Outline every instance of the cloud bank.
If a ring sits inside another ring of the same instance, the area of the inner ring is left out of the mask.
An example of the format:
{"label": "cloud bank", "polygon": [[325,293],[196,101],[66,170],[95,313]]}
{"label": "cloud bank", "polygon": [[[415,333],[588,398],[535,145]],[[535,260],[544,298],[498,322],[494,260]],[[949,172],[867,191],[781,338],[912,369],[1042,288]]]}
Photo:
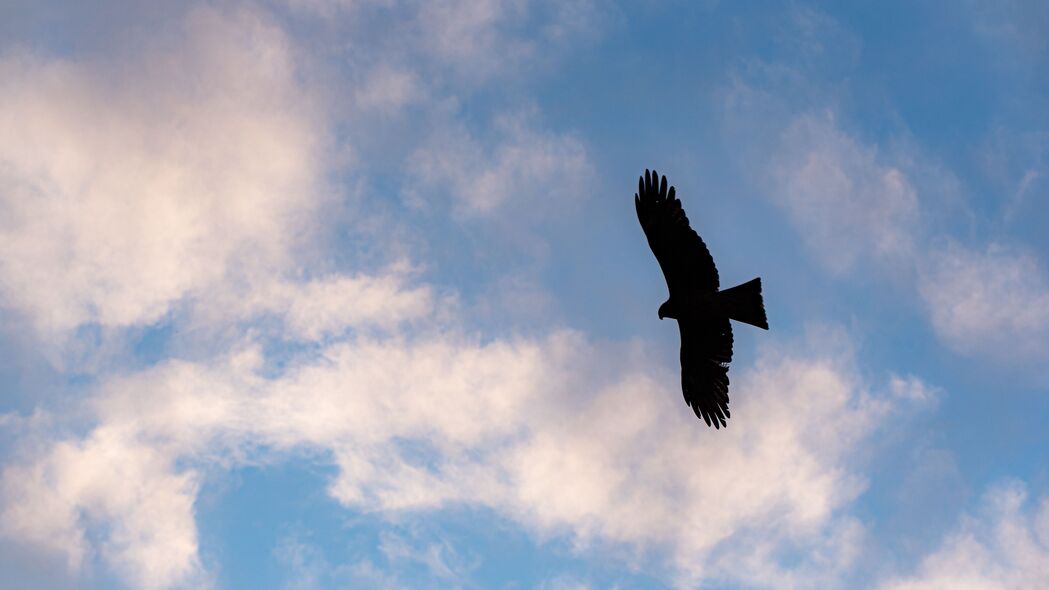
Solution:
{"label": "cloud bank", "polygon": [[119,327],[151,324],[164,316],[178,301],[263,272],[291,268],[293,254],[324,202],[325,136],[318,113],[298,82],[290,42],[279,28],[252,11],[192,10],[180,27],[144,42],[145,48],[136,55],[71,61],[23,54],[7,55],[0,62],[0,123],[6,131],[0,141],[0,197],[6,218],[0,230],[0,292],[9,306],[25,311],[42,333],[52,337],[88,323]]}
{"label": "cloud bank", "polygon": [[328,492],[347,508],[393,514],[465,504],[489,508],[541,534],[569,534],[580,548],[609,544],[643,552],[664,548],[672,557],[663,566],[685,580],[736,576],[725,564],[753,560],[766,566],[747,570],[757,583],[785,573],[758,551],[822,547],[844,566],[857,550],[862,526],[839,513],[864,489],[864,478],[854,469],[858,447],[891,413],[902,411],[923,385],[899,380],[874,393],[856,374],[849,360],[825,352],[803,357],[773,351],[737,379],[738,416],[761,415],[761,420],[743,420],[717,439],[696,428],[677,398],[673,380],[652,375],[636,349],[606,349],[572,332],[555,332],[541,340],[497,340],[483,344],[470,336],[443,329],[424,336],[353,337],[333,342],[272,377],[262,375],[268,359],[251,343],[209,363],[170,360],[144,371],[105,381],[88,404],[93,425],[84,436],[45,441],[3,472],[4,532],[65,555],[74,566],[96,550],[134,586],[156,588],[189,583],[203,576],[192,508],[203,482],[237,466],[308,456],[339,467]]}

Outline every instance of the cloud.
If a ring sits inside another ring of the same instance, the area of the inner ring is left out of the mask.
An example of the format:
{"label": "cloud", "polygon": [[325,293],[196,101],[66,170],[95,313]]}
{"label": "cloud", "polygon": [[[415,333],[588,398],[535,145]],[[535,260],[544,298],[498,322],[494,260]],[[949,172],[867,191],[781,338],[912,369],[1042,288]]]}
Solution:
{"label": "cloud", "polygon": [[370,72],[364,84],[356,90],[355,97],[358,108],[367,111],[376,111],[386,114],[395,113],[407,105],[425,99],[425,91],[416,75],[409,70],[394,67],[388,64],[381,64]]}
{"label": "cloud", "polygon": [[782,188],[773,192],[773,200],[785,210],[814,256],[833,272],[844,273],[864,261],[890,264],[905,270],[914,268],[914,285],[926,307],[930,321],[938,337],[953,350],[968,356],[980,356],[999,363],[1022,365],[1045,358],[1049,339],[1049,285],[1037,256],[1023,249],[991,243],[983,249],[964,248],[948,238],[928,234],[918,223],[921,218],[918,192],[902,169],[882,162],[875,148],[861,144],[838,129],[832,117],[796,116],[783,134],[781,149],[774,159],[773,173]]}
{"label": "cloud", "polygon": [[[98,549],[116,571],[142,588],[163,588],[173,580],[191,582],[201,579],[193,504],[198,486],[194,472],[174,473],[165,459],[153,447],[130,444],[122,433],[103,428],[84,441],[55,444],[45,461],[30,466],[5,469],[4,497],[34,496],[34,501],[4,506],[3,532],[23,542],[58,550],[66,556],[71,567],[78,568],[89,550]],[[106,526],[105,542],[98,548],[87,547],[81,522],[82,515],[90,515],[93,524]]]}
{"label": "cloud", "polygon": [[[406,287],[404,276],[395,268],[389,273],[378,275],[360,275],[350,276],[338,274],[303,282],[277,281],[257,286],[240,301],[240,312],[245,319],[252,319],[262,315],[280,318],[284,326],[283,335],[288,338],[303,341],[319,341],[350,328],[375,327],[389,330],[403,322],[425,317],[433,312],[435,305],[432,289],[428,287]],[[236,309],[237,305],[233,304],[224,311]],[[211,312],[219,315],[219,309]]]}
{"label": "cloud", "polygon": [[994,244],[981,251],[974,251],[952,243],[942,251],[931,256],[919,279],[919,290],[928,308],[932,323],[938,335],[951,347],[965,354],[985,356],[997,361],[1026,362],[1045,358],[1049,336],[1049,285],[1037,259],[1030,252]]}
{"label": "cloud", "polygon": [[885,590],[918,590],[946,588],[985,589],[1023,589],[1040,587],[1049,576],[1049,497],[1042,497],[1031,509],[1024,508],[1028,501],[1026,488],[1018,482],[995,487],[986,494],[980,513],[974,517],[965,518],[957,530],[944,539],[940,548],[923,559],[917,571],[913,575],[891,579],[880,586]]}
{"label": "cloud", "polygon": [[[607,26],[614,11],[591,0],[444,0],[430,1],[408,0],[286,0],[289,7],[299,16],[316,18],[314,31],[338,31],[336,46],[350,48],[346,56],[352,67],[367,65],[383,69],[396,64],[410,64],[429,85],[453,92],[473,90],[491,81],[520,77],[522,71],[544,67],[564,55],[566,49],[594,40]],[[394,84],[403,88],[415,84],[403,78]],[[332,51],[330,45],[322,51]]]}
{"label": "cloud", "polygon": [[430,575],[443,581],[450,586],[461,587],[478,564],[478,559],[468,560],[459,555],[449,542],[420,542],[412,538],[390,533],[381,535],[379,549],[385,558],[393,564],[416,563],[424,567]]}
{"label": "cloud", "polygon": [[832,115],[797,115],[782,133],[780,148],[773,158],[773,176],[781,187],[770,195],[775,203],[784,209],[817,259],[833,271],[841,273],[851,269],[861,258],[894,262],[904,261],[914,249],[914,233],[918,215],[918,197],[915,189],[902,169],[883,162],[876,149],[862,144],[840,130]]}
{"label": "cloud", "polygon": [[[882,387],[861,379],[852,357],[837,351],[784,344],[769,349],[754,368],[733,372],[733,408],[737,421],[716,436],[698,425],[680,398],[676,364],[648,357],[637,344],[605,344],[571,331],[541,327],[528,339],[463,332],[453,306],[431,285],[394,266],[373,272],[332,270],[304,263],[301,250],[327,211],[326,119],[301,82],[297,48],[270,22],[251,11],[196,10],[175,32],[167,31],[126,59],[66,60],[6,55],[0,65],[0,121],[10,133],[0,140],[2,207],[12,212],[0,226],[0,287],[6,302],[52,334],[90,324],[121,328],[156,323],[182,301],[193,300],[196,314],[236,337],[203,343],[204,337],[184,335],[186,345],[210,352],[166,359],[148,367],[99,376],[83,400],[41,419],[3,418],[3,426],[25,432],[0,474],[0,532],[22,544],[63,555],[73,570],[100,558],[134,588],[194,587],[209,581],[193,508],[203,487],[243,465],[293,460],[326,461],[337,468],[327,491],[347,508],[394,516],[464,504],[488,509],[541,535],[570,538],[579,552],[609,547],[687,586],[702,580],[820,587],[848,567],[865,541],[862,525],[845,513],[866,484],[858,469],[861,445],[895,412],[905,411],[931,391],[915,378],[893,378]],[[496,136],[486,138],[455,118],[436,129],[409,162],[416,203],[446,192],[460,220],[545,215],[585,198],[590,165],[583,143],[572,135],[541,128],[529,114],[495,118]],[[810,207],[825,205],[877,250],[896,224],[910,222],[906,182],[897,182],[877,154],[838,132],[832,123],[798,121],[796,138],[816,162],[797,174],[786,198]],[[419,26],[435,27],[419,41],[438,61],[483,72],[489,61],[528,56],[539,41],[510,32],[527,20],[523,3],[425,4]],[[434,91],[416,70],[380,65],[353,95],[357,108],[394,111]],[[842,206],[817,174],[859,170],[896,192],[881,229],[860,228],[852,217],[873,198],[854,186]],[[421,562],[437,571],[453,572],[455,552],[386,542],[386,558]],[[277,556],[304,570],[303,585],[312,585],[328,566],[293,541]],[[377,584],[399,583],[367,561],[344,571]],[[576,24],[544,29],[548,39],[569,38]],[[825,191],[817,205],[804,204],[808,191]]]}
{"label": "cloud", "polygon": [[[830,90],[815,95],[812,89],[826,85],[802,57],[823,52],[811,49],[792,52],[784,63],[746,62],[734,72],[731,84],[725,89],[725,112],[729,131],[748,137],[761,137],[773,128],[779,138],[773,149],[747,141],[742,147],[743,159],[766,170],[764,190],[785,215],[814,259],[832,273],[844,277],[857,268],[878,270],[883,279],[899,279],[921,297],[929,321],[940,341],[958,353],[1006,365],[1027,366],[1045,357],[1049,330],[1049,286],[1037,255],[1018,247],[1006,247],[992,243],[972,248],[959,246],[949,234],[948,213],[966,209],[957,196],[963,192],[960,181],[920,147],[903,128],[885,143],[866,142],[844,128],[834,107],[818,113],[811,105],[827,101]],[[1039,151],[1034,147],[1036,132],[1020,137],[999,128],[992,135],[978,162],[1004,193],[1014,194],[1002,207],[1007,219],[1021,209],[1023,197],[1038,181]],[[809,46],[805,25],[795,34],[800,48]]]}
{"label": "cloud", "polygon": [[324,200],[324,132],[317,111],[298,80],[290,42],[278,28],[252,11],[192,10],[183,22],[148,39],[136,54],[68,60],[15,53],[0,58],[0,123],[6,131],[0,139],[0,206],[5,212],[0,231],[0,293],[8,305],[29,314],[41,333],[56,334],[90,323],[119,327],[149,324],[163,317],[177,300],[193,297],[227,279],[289,267],[292,255]]}
{"label": "cloud", "polygon": [[[498,28],[501,22],[512,19],[514,10],[525,10],[526,3],[517,5],[499,0],[487,0],[473,1],[452,0],[444,2],[424,3],[417,16],[424,46],[446,62],[467,64],[483,69],[495,68],[495,63],[502,57],[513,59],[530,51],[530,47],[520,39],[507,38],[499,33]],[[494,54],[498,44],[499,52]]]}
{"label": "cloud", "polygon": [[1017,130],[1003,125],[997,125],[988,131],[979,149],[977,165],[982,177],[989,182],[992,194],[997,195],[1001,202],[1001,217],[1008,224],[1015,223],[1022,217],[1021,213],[1033,212],[1032,208],[1037,202],[1036,195],[1043,191],[1047,173],[1047,141],[1049,132],[1037,128]]}
{"label": "cloud", "polygon": [[456,588],[477,587],[470,577],[478,564],[478,560],[461,556],[451,544],[442,540],[431,542],[417,538],[410,530],[407,534],[393,533],[381,533],[378,543],[378,557],[374,559],[367,558],[353,559],[346,563],[333,564],[326,557],[320,547],[314,546],[295,535],[286,536],[272,554],[287,566],[287,582],[281,587],[291,590],[304,590],[316,588],[384,588],[391,589],[429,587]]}
{"label": "cloud", "polygon": [[[607,19],[591,0],[571,0],[563,2],[503,0],[447,0],[439,2],[424,2],[415,14],[415,27],[419,40],[419,49],[429,59],[433,59],[468,78],[492,76],[517,71],[522,65],[539,60],[554,47],[596,35]],[[529,24],[539,25],[530,29]]]}
{"label": "cloud", "polygon": [[1045,60],[1049,52],[1049,43],[1045,38],[1044,32],[1049,24],[1049,11],[1042,4],[1015,0],[1010,0],[1005,2],[993,3],[974,1],[968,2],[963,15],[970,21],[974,31],[988,42],[990,53],[1004,62],[999,68],[1027,70],[1032,74]]}
{"label": "cloud", "polygon": [[845,359],[815,352],[811,357],[772,351],[734,381],[734,425],[715,438],[698,426],[676,395],[675,367],[654,367],[633,349],[603,348],[572,332],[555,332],[539,339],[479,341],[454,330],[440,329],[420,335],[354,336],[328,343],[313,356],[293,359],[280,375],[267,375],[267,360],[257,345],[249,345],[207,362],[166,361],[151,369],[105,381],[89,404],[94,424],[84,436],[60,437],[27,452],[4,470],[2,527],[5,534],[65,555],[75,564],[95,549],[134,586],[156,588],[180,584],[207,574],[202,570],[192,508],[202,481],[242,464],[324,456],[339,468],[328,492],[348,508],[394,514],[465,504],[490,508],[540,534],[568,535],[580,550],[600,546],[669,551],[663,566],[683,580],[736,579],[727,563],[752,562],[749,575],[759,580],[758,562],[775,571],[775,555],[785,547],[831,551],[846,563],[862,534],[841,511],[864,489],[864,482],[852,465],[857,447],[906,396],[871,392]]}
{"label": "cloud", "polygon": [[526,114],[501,116],[495,121],[496,139],[487,143],[472,135],[464,126],[454,123],[438,128],[428,141],[410,158],[409,171],[414,179],[408,197],[418,203],[422,194],[446,192],[452,198],[456,213],[467,218],[491,216],[510,210],[515,218],[560,213],[575,206],[588,195],[587,189],[593,173],[585,148],[579,140],[570,134],[551,133],[536,129],[531,117]]}

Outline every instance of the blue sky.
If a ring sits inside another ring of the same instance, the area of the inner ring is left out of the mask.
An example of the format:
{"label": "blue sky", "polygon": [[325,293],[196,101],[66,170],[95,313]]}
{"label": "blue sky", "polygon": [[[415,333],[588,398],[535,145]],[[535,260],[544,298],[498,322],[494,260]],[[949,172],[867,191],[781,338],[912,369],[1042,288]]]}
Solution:
{"label": "blue sky", "polygon": [[[1049,232],[1049,10],[1037,2],[760,3],[658,2],[619,5],[581,0],[191,2],[163,5],[13,2],[0,6],[0,563],[16,586],[40,588],[880,588],[1033,588],[1049,575],[1049,402]],[[652,166],[668,176],[729,286],[761,275],[771,331],[736,327],[730,428],[716,432],[697,422],[680,398],[677,327],[656,317],[666,286],[630,203],[639,173]]]}

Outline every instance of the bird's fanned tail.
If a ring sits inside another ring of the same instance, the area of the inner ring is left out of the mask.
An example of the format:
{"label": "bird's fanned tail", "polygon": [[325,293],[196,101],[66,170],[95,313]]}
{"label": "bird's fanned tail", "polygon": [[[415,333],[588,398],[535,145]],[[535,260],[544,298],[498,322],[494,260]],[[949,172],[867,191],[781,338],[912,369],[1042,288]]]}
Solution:
{"label": "bird's fanned tail", "polygon": [[725,311],[729,318],[735,320],[768,330],[768,323],[764,308],[760,278],[756,278],[746,283],[718,292],[718,302]]}

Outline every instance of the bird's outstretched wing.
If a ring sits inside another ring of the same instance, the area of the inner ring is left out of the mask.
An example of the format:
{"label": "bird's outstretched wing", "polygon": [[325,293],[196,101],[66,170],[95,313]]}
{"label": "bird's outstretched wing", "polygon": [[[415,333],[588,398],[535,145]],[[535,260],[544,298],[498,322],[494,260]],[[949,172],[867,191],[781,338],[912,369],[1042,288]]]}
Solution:
{"label": "bird's outstretched wing", "polygon": [[732,358],[733,335],[728,317],[706,322],[690,320],[679,320],[681,339],[681,363],[682,389],[686,403],[691,406],[696,415],[709,425],[719,429],[730,416],[728,407],[729,397],[728,365]]}
{"label": "bird's outstretched wing", "polygon": [[648,242],[660,265],[671,293],[693,293],[699,291],[718,291],[719,279],[715,264],[704,242],[691,226],[672,185],[668,192],[666,176],[661,179],[656,172],[646,170],[644,177],[639,178],[638,191],[635,195],[635,204],[639,221],[646,235]]}

